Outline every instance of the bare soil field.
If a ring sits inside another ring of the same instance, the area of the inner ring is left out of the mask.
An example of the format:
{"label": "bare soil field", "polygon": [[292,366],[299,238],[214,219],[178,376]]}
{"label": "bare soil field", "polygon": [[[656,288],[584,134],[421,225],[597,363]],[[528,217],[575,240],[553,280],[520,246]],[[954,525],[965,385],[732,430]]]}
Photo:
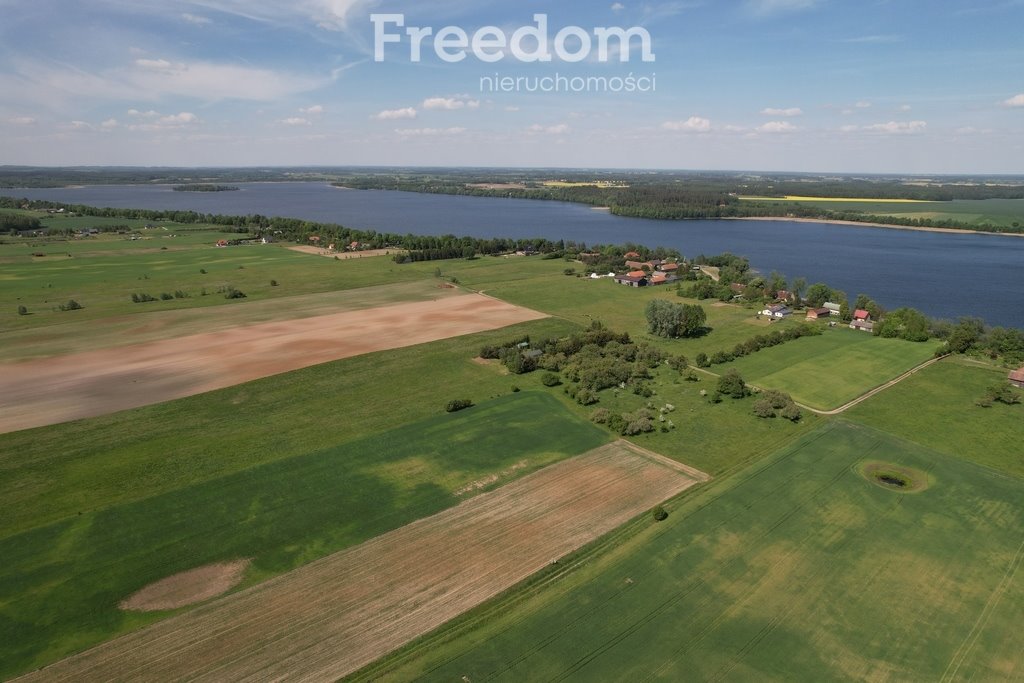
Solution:
{"label": "bare soil field", "polygon": [[277,321],[145,343],[4,365],[0,385],[0,433],[91,417],[188,396],[310,366],[372,352],[404,347],[494,329],[548,316],[479,295],[439,297],[436,301],[414,302],[287,321]]}
{"label": "bare soil field", "polygon": [[122,602],[119,608],[129,611],[154,611],[175,609],[199,603],[225,593],[240,583],[251,560],[237,560],[232,562],[224,562],[197,568],[168,577],[143,588]]}
{"label": "bare soil field", "polygon": [[295,246],[287,248],[293,251],[303,253],[328,257],[344,260],[385,256],[405,253],[403,249],[389,249],[367,250],[354,252],[331,250],[323,247],[309,246]]}
{"label": "bare soil field", "polygon": [[69,658],[16,680],[25,681],[112,681],[335,680],[367,664],[519,582],[555,560],[610,531],[654,505],[704,480],[706,475],[620,441],[550,467],[452,508],[238,593],[217,600]]}

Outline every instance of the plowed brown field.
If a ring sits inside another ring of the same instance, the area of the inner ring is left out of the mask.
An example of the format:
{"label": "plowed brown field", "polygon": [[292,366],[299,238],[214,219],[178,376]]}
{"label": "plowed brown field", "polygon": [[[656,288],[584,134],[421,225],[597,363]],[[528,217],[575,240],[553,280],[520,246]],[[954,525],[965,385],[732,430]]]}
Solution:
{"label": "plowed brown field", "polygon": [[236,594],[225,597],[67,659],[17,680],[26,681],[159,681],[334,680],[365,665],[521,581],[549,563],[613,529],[656,504],[707,478],[704,474],[620,441],[552,466],[465,503]]}
{"label": "plowed brown field", "polygon": [[444,297],[434,301],[407,303],[300,319],[263,323],[151,342],[4,365],[0,374],[0,433],[95,416],[197,394],[285,372],[366,353],[409,346],[497,328],[547,317],[543,314],[476,294]]}

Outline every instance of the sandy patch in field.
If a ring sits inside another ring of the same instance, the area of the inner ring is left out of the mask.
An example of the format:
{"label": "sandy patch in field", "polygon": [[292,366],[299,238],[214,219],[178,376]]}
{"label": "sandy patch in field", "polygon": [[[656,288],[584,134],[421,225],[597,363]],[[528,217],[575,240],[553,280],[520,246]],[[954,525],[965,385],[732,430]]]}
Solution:
{"label": "sandy patch in field", "polygon": [[145,587],[120,603],[119,607],[123,610],[132,611],[154,611],[175,609],[199,603],[218,596],[228,591],[240,582],[251,560],[245,559],[232,562],[213,564],[179,573],[156,582]]}
{"label": "sandy patch in field", "polygon": [[548,316],[485,296],[473,295],[445,296],[437,300],[393,305],[293,320],[270,322],[146,343],[3,365],[0,381],[0,433],[97,416],[210,391],[293,370],[376,351],[398,348],[495,329]]}
{"label": "sandy patch in field", "polygon": [[489,493],[482,494],[455,507],[243,591],[218,599],[25,676],[22,681],[144,681],[337,680],[520,582],[552,562],[617,527],[660,502],[708,478],[704,474],[621,441],[549,467]]}
{"label": "sandy patch in field", "polygon": [[344,260],[385,256],[406,253],[401,249],[389,249],[367,250],[354,252],[342,251],[331,251],[325,248],[310,246],[294,246],[287,249],[297,252],[334,258],[335,256],[339,260]]}

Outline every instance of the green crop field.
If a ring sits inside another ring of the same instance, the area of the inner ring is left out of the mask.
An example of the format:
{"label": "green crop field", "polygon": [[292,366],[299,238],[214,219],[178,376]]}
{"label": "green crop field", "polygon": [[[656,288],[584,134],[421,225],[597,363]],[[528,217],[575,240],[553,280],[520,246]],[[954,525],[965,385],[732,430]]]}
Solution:
{"label": "green crop field", "polygon": [[944,202],[915,202],[903,203],[856,201],[845,202],[839,201],[827,201],[817,202],[810,200],[795,201],[786,199],[772,200],[757,197],[757,201],[774,201],[804,204],[832,211],[843,212],[859,212],[867,215],[884,216],[892,216],[911,219],[922,218],[937,220],[953,220],[981,228],[988,226],[995,227],[1018,227],[1024,224],[1024,200],[1013,199],[959,200]]}
{"label": "green crop field", "polygon": [[[834,422],[732,478],[680,498],[660,525],[647,516],[633,524],[633,533],[535,590],[479,610],[453,628],[431,636],[364,672],[375,680],[576,680],[585,681],[706,680],[794,681],[853,680],[1009,680],[1020,676],[1024,633],[1018,628],[1024,608],[1024,515],[1020,507],[1023,482],[850,423]],[[909,494],[868,481],[859,470],[864,461],[883,461],[915,470],[929,488]]]}
{"label": "green crop field", "polygon": [[829,329],[821,336],[801,338],[739,359],[731,363],[713,367],[716,373],[735,367],[747,381],[762,387],[784,391],[791,394],[798,401],[815,408],[825,410],[834,409],[895,378],[932,357],[938,343],[912,343],[901,340],[877,338],[863,332],[846,329]]}
{"label": "green crop field", "polygon": [[[960,358],[948,358],[916,374],[848,412],[848,418],[963,459],[970,460],[1024,478],[1024,404],[1010,406],[998,403],[989,408],[978,407],[974,403],[985,394],[987,387],[1006,382],[1007,370],[984,365]],[[1018,391],[1024,401],[1024,391]]]}
{"label": "green crop field", "polygon": [[454,505],[463,499],[454,494],[461,487],[500,472],[499,483],[608,442],[608,433],[568,413],[548,393],[526,392],[499,398],[455,415],[442,414],[325,450],[270,463],[120,505],[107,506],[93,499],[83,513],[0,539],[0,636],[0,677],[35,666],[152,620],[153,616],[127,615],[116,608],[118,602],[147,584],[177,572],[218,561],[253,557],[247,583],[265,579]]}

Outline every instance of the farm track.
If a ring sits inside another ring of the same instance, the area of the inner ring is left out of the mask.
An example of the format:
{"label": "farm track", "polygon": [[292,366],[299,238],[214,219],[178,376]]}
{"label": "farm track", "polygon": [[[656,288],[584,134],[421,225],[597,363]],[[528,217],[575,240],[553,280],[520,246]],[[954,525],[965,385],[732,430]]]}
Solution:
{"label": "farm track", "polygon": [[0,385],[0,433],[92,417],[184,397],[348,357],[409,346],[489,330],[547,317],[547,315],[480,295],[444,296],[438,300],[398,304],[299,319],[269,322],[151,342],[4,365]]}
{"label": "farm track", "polygon": [[76,655],[18,680],[76,681],[255,680],[328,680],[344,676],[516,584],[550,563],[608,532],[656,504],[706,479],[706,475],[620,441],[552,466],[495,491],[481,495],[451,509],[320,560],[282,576]]}

